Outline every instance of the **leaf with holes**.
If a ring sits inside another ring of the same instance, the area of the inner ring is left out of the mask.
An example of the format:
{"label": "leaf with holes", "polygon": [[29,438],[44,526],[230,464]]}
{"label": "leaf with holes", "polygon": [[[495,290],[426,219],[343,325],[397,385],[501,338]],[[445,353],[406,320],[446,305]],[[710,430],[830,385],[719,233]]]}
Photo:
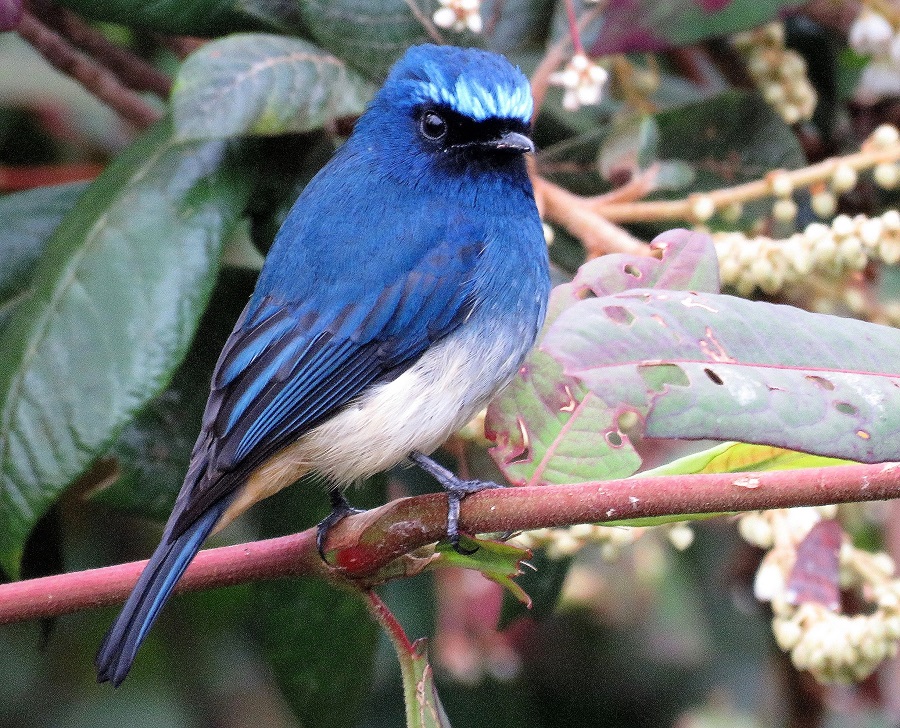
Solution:
{"label": "leaf with holes", "polygon": [[900,377],[900,334],[894,329],[850,319],[814,314],[796,308],[707,293],[637,289],[614,295],[581,301],[561,314],[547,332],[540,348],[560,364],[564,373],[582,383],[590,391],[631,410],[644,421],[646,436],[694,439],[739,440],[866,462],[876,462],[900,459]]}
{"label": "leaf with holes", "polygon": [[[618,419],[629,411],[598,392],[590,392],[576,378],[565,376],[558,362],[540,351],[534,351],[512,384],[489,407],[485,426],[488,437],[496,444],[491,453],[509,480],[517,484],[562,483],[611,479],[631,475],[640,465],[640,460]],[[710,237],[684,230],[672,230],[657,237],[652,243],[662,258],[608,255],[583,265],[573,281],[555,288],[550,299],[545,332],[562,313],[590,296],[603,296],[628,290],[636,286],[658,286],[672,289],[719,290],[718,264]]]}
{"label": "leaf with holes", "polygon": [[373,90],[342,60],[303,40],[266,34],[239,34],[206,44],[188,58],[181,67],[174,86],[172,104],[176,133],[180,140],[217,139],[242,135],[269,135],[306,131],[322,127],[336,118],[361,114]]}
{"label": "leaf with holes", "polygon": [[[491,453],[512,482],[529,484],[575,482],[625,477],[635,472],[640,462],[626,433],[638,431],[649,437],[736,440],[864,462],[900,460],[900,443],[893,434],[900,428],[900,364],[900,335],[896,330],[867,323],[685,288],[717,289],[717,263],[709,236],[673,230],[653,242],[664,245],[662,260],[611,255],[584,265],[575,280],[554,290],[542,339],[512,384],[489,408],[486,429],[496,444]],[[636,288],[649,285],[668,286],[669,290]]]}

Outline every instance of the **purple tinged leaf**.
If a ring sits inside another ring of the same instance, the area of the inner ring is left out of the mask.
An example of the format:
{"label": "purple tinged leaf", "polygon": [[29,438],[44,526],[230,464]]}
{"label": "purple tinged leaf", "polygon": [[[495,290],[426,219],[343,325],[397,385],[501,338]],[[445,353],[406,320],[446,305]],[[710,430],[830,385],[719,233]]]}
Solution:
{"label": "purple tinged leaf", "polygon": [[677,229],[659,236],[653,244],[663,250],[662,259],[610,255],[584,265],[571,283],[557,287],[551,296],[550,311],[538,349],[527,360],[516,379],[489,407],[485,428],[495,445],[491,453],[506,476],[514,483],[569,483],[627,477],[641,465],[627,433],[666,438],[734,440],[865,462],[900,460],[900,354],[900,333],[888,327],[718,294],[718,266],[711,240],[705,235]]}
{"label": "purple tinged leaf", "polygon": [[596,56],[627,52],[653,52],[698,41],[706,38],[720,36],[755,27],[778,17],[784,9],[802,4],[797,0],[609,0],[603,18],[604,22],[591,49],[591,54]]}
{"label": "purple tinged leaf", "polygon": [[795,606],[804,603],[818,603],[833,611],[840,609],[839,554],[843,539],[843,530],[838,521],[830,519],[821,521],[815,525],[799,544],[794,565],[790,572],[787,584],[787,601]]}
{"label": "purple tinged leaf", "polygon": [[18,26],[21,20],[23,9],[21,0],[0,0],[0,32],[15,30]]}
{"label": "purple tinged leaf", "polygon": [[[628,437],[619,426],[619,417],[634,410],[601,394],[591,393],[575,378],[564,375],[560,363],[540,351],[534,351],[512,384],[489,406],[486,427],[488,437],[495,442],[492,455],[510,481],[518,484],[565,483],[624,477],[636,472],[641,462]],[[671,230],[657,237],[651,245],[661,253],[661,258],[611,255],[593,260],[581,267],[572,282],[556,287],[551,295],[545,332],[560,314],[591,296],[605,296],[637,287],[660,286],[672,289],[719,291],[718,263],[710,236],[685,230]]]}
{"label": "purple tinged leaf", "polygon": [[[593,393],[631,407],[646,420],[647,436],[693,439],[737,440],[868,462],[900,460],[900,443],[894,435],[900,427],[900,366],[900,335],[893,329],[859,321],[809,313],[799,309],[721,295],[652,290],[636,290],[581,302],[562,313],[545,335],[541,349],[562,364],[564,373],[583,383]],[[628,323],[623,325],[623,311],[627,313]]]}

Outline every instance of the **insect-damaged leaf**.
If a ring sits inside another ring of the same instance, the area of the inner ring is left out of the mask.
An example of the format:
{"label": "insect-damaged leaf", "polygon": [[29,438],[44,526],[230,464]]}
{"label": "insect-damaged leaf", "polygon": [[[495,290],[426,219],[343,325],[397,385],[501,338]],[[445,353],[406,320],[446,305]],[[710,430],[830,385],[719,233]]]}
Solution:
{"label": "insect-damaged leaf", "polygon": [[[539,346],[511,388],[494,404],[489,424],[498,444],[493,455],[512,479],[521,482],[571,482],[627,476],[638,466],[622,422],[652,437],[736,440],[867,462],[900,460],[900,443],[894,435],[900,426],[900,333],[887,327],[712,293],[694,291],[633,288],[588,298],[579,294],[577,282],[553,292],[556,306]],[[676,260],[714,261],[708,241],[685,232],[672,232],[659,269]],[[591,280],[598,281],[630,265],[612,256],[594,263]],[[509,415],[527,385],[533,389],[531,400],[514,420]],[[647,264],[646,259],[635,259],[632,265]],[[638,286],[647,278],[633,277]]]}

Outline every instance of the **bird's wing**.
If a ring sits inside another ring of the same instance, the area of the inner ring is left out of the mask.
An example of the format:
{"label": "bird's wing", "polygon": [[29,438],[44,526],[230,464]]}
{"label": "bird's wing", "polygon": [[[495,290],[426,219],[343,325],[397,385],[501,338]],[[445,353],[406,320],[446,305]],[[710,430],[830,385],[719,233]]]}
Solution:
{"label": "bird's wing", "polygon": [[479,243],[461,245],[449,242],[429,248],[411,267],[378,290],[367,291],[336,309],[327,305],[335,292],[311,292],[309,298],[296,304],[281,304],[265,298],[252,313],[247,309],[224,347],[213,376],[212,391],[186,482],[178,500],[169,538],[176,538],[214,504],[231,495],[257,466],[361,393],[369,385],[396,375],[409,366],[433,343],[454,330],[471,311],[471,274],[483,246]]}

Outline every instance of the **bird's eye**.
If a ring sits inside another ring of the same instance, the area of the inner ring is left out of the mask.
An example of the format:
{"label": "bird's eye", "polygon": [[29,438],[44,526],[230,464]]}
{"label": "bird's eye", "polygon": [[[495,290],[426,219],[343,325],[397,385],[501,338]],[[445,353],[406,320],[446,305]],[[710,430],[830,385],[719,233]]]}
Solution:
{"label": "bird's eye", "polygon": [[420,119],[420,130],[423,136],[428,139],[433,141],[437,141],[443,138],[447,132],[447,123],[442,116],[434,112],[425,112]]}

